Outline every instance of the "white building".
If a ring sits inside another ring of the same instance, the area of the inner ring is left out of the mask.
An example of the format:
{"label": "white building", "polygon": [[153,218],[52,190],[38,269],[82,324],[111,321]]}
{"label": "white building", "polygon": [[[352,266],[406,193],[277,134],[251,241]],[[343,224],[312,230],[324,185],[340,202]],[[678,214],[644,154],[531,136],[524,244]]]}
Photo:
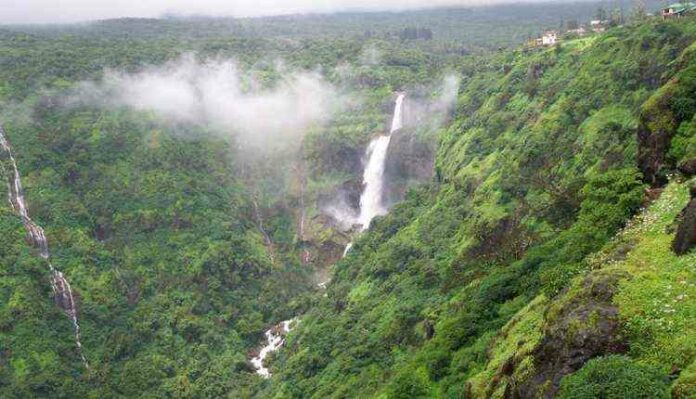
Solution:
{"label": "white building", "polygon": [[541,44],[546,46],[550,46],[556,44],[557,40],[557,32],[553,31],[547,31],[546,33],[545,31],[541,38]]}
{"label": "white building", "polygon": [[591,21],[590,22],[590,27],[593,32],[595,32],[600,33],[605,31],[605,28],[608,23],[608,21],[598,20],[593,20]]}
{"label": "white building", "polygon": [[587,32],[584,26],[581,26],[576,29],[572,29],[567,31],[568,34],[573,34],[577,35],[581,37],[585,36]]}

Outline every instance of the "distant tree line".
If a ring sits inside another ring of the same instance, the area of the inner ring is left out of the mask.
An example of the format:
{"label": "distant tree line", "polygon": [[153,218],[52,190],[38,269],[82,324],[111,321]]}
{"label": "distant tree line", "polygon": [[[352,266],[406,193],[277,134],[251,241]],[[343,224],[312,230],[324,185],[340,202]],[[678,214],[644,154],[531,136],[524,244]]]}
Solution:
{"label": "distant tree line", "polygon": [[415,40],[417,39],[432,40],[433,36],[432,30],[430,28],[412,27],[408,27],[401,30],[399,34],[399,38],[403,40]]}

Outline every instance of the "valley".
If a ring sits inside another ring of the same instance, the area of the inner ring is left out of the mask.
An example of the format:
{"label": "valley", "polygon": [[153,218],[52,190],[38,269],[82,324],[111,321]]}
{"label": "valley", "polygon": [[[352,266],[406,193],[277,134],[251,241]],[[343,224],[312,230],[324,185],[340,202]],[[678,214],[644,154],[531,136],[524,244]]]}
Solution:
{"label": "valley", "polygon": [[[690,398],[696,395],[696,126],[696,19],[691,15],[663,19],[658,3],[629,11],[602,3],[551,2],[409,10],[286,15],[248,18],[181,16],[109,19],[77,24],[0,25],[0,179],[0,281],[0,398],[562,398]],[[557,43],[539,45],[535,37],[557,29]]]}

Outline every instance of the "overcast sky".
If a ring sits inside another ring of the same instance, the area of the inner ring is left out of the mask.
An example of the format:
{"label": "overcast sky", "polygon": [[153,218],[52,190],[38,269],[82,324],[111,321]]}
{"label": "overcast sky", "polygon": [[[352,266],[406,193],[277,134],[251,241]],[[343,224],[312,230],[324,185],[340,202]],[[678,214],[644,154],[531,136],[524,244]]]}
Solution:
{"label": "overcast sky", "polygon": [[237,16],[257,16],[312,12],[326,12],[350,10],[394,10],[456,5],[464,6],[478,4],[487,4],[503,2],[505,0],[0,0],[0,24],[70,22],[121,17],[157,17],[167,13],[186,15]]}

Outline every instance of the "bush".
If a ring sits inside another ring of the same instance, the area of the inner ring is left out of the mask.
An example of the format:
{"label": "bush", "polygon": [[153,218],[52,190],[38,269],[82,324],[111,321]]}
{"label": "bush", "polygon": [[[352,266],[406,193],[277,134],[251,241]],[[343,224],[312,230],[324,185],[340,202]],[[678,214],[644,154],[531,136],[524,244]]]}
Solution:
{"label": "bush", "polygon": [[429,383],[428,379],[421,370],[415,370],[407,367],[406,369],[402,370],[391,380],[387,389],[387,397],[390,399],[406,399],[425,398],[429,396]]}
{"label": "bush", "polygon": [[613,355],[590,360],[584,367],[574,374],[567,376],[562,380],[558,395],[558,399],[594,399],[598,398],[613,399],[623,399],[627,398],[638,399],[650,399],[669,398],[668,387],[665,376],[655,368],[637,363],[625,356]]}

